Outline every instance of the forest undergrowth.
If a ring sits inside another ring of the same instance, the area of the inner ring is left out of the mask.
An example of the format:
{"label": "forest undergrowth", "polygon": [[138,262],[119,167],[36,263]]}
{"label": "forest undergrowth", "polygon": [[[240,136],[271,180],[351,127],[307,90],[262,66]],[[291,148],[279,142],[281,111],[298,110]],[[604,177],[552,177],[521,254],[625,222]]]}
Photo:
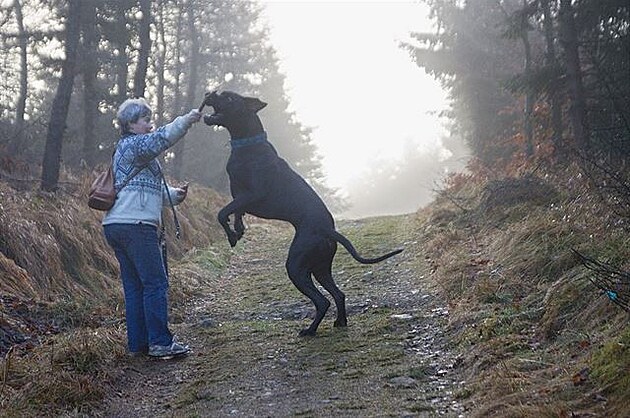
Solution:
{"label": "forest undergrowth", "polygon": [[[114,260],[101,237],[98,216],[86,208],[79,192],[49,194],[15,189],[1,182],[2,208],[0,215],[1,336],[0,406],[3,416],[114,416],[131,407],[139,408],[133,416],[251,416],[258,411],[280,411],[280,416],[505,416],[536,417],[627,416],[627,400],[630,396],[630,331],[627,314],[591,283],[592,272],[584,267],[573,250],[628,271],[628,235],[623,224],[591,191],[577,170],[568,167],[564,172],[537,176],[486,179],[464,174],[453,176],[431,204],[410,215],[340,222],[340,228],[362,251],[379,253],[399,244],[407,248],[400,258],[371,269],[355,264],[341,248],[333,270],[348,299],[350,328],[345,333],[332,329],[328,316],[315,339],[298,339],[296,333],[312,313],[312,306],[292,287],[282,268],[291,232],[286,226],[252,220],[246,238],[234,251],[228,248],[214,218],[224,199],[208,190],[192,187],[190,200],[181,207],[185,235],[181,241],[169,240],[172,257],[172,325],[197,348],[185,361],[168,363],[126,359],[121,293]],[[131,395],[121,384],[132,384]]]}

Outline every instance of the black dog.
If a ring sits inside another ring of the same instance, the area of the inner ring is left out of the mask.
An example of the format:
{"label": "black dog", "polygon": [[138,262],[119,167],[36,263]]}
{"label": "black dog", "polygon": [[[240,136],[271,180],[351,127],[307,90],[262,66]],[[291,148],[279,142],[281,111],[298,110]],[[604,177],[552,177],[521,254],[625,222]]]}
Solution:
{"label": "black dog", "polygon": [[[315,304],[317,314],[309,327],[301,331],[299,335],[314,335],[330,304],[313,283],[311,275],[333,296],[337,309],[337,316],[333,326],[342,327],[347,325],[345,296],[336,285],[332,276],[331,267],[337,248],[337,242],[341,243],[356,260],[365,264],[377,263],[400,253],[402,249],[397,250],[376,258],[367,259],[360,256],[348,239],[336,231],[333,217],[317,194],[278,154],[268,139],[257,113],[267,105],[257,98],[245,97],[228,91],[218,94],[214,92],[205,94],[204,105],[213,106],[214,114],[204,116],[204,122],[209,126],[218,125],[227,129],[231,137],[231,152],[227,165],[231,191],[234,200],[219,211],[218,218],[226,233],[231,247],[235,246],[244,233],[243,214],[248,213],[262,218],[283,220],[292,223],[296,231],[286,262],[288,275],[295,286]],[[229,217],[234,214],[234,229],[230,228]]]}

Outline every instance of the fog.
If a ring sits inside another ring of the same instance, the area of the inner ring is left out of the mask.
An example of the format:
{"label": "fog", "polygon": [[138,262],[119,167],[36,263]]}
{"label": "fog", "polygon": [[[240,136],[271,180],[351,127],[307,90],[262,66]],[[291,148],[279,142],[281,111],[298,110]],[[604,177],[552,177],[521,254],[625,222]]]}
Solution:
{"label": "fog", "polygon": [[[401,42],[411,42],[410,32],[433,31],[426,5],[411,1],[391,2],[283,2],[265,1],[265,16],[270,28],[270,38],[280,60],[280,69],[286,76],[287,93],[296,118],[313,129],[312,138],[322,162],[322,170],[330,187],[335,188],[351,207],[336,215],[346,217],[356,217],[414,212],[433,198],[433,192],[448,171],[462,169],[467,151],[449,142],[440,114],[448,108],[447,96],[438,82],[416,65],[400,46]],[[351,31],[347,22],[352,22]]]}
{"label": "fog", "polygon": [[404,155],[401,159],[374,159],[370,165],[361,176],[351,179],[348,187],[347,198],[350,207],[337,216],[344,218],[356,218],[381,215],[393,215],[416,212],[420,208],[429,203],[433,200],[435,192],[440,189],[445,176],[449,173],[462,171],[468,158],[468,151],[464,145],[452,146],[450,150],[441,143],[437,146],[427,149],[420,148],[412,143],[408,143]]}

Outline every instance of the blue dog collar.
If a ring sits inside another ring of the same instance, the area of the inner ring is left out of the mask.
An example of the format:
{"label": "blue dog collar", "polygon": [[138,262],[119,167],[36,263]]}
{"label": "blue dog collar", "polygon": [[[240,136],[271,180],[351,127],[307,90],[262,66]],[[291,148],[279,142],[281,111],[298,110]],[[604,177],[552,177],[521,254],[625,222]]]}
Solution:
{"label": "blue dog collar", "polygon": [[233,139],[229,142],[233,150],[234,149],[245,147],[252,145],[264,143],[267,141],[267,136],[266,132],[261,133],[261,134],[252,137]]}

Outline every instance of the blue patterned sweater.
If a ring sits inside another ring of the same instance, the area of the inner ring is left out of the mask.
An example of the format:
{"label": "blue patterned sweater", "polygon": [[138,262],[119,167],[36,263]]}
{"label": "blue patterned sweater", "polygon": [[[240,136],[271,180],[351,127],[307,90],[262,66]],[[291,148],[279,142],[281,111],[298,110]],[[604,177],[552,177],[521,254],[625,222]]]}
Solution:
{"label": "blue patterned sweater", "polygon": [[[113,160],[113,165],[116,187],[119,191],[115,204],[104,216],[102,224],[129,224],[146,223],[159,226],[163,205],[168,202],[169,192],[174,204],[180,204],[175,188],[166,189],[163,184],[161,170],[156,157],[161,153],[175,144],[178,140],[184,136],[193,123],[187,114],[176,118],[173,122],[158,128],[153,132],[146,134],[127,134],[122,136],[117,145]],[[138,173],[120,190],[127,177],[143,165],[149,163]]]}

